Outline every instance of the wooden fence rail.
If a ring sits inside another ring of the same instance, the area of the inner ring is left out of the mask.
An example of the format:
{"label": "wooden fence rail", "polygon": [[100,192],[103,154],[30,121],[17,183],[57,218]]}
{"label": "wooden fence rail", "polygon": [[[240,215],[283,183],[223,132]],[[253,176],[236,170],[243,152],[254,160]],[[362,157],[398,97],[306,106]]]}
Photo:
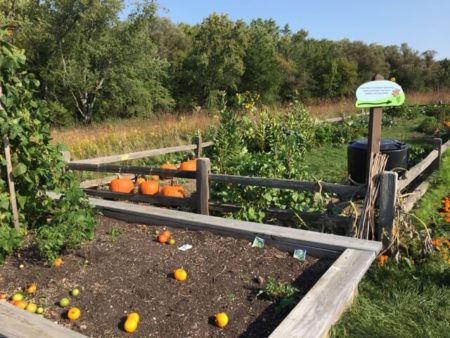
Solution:
{"label": "wooden fence rail", "polygon": [[403,191],[407,187],[419,176],[427,169],[432,165],[434,165],[434,169],[439,168],[439,163],[441,159],[442,154],[450,147],[450,140],[443,144],[441,139],[434,139],[435,149],[428,154],[422,161],[412,168],[408,170],[405,174],[405,178],[398,181],[398,190]]}
{"label": "wooden fence rail", "polygon": [[199,149],[211,146],[214,142],[202,142],[204,143],[196,144],[186,145],[155,149],[148,150],[137,152],[108,156],[88,159],[78,160],[70,163],[87,164],[104,164],[123,161],[143,158],[162,155],[172,153],[192,150],[196,150],[196,156],[201,155],[201,151]]}
{"label": "wooden fence rail", "polygon": [[355,186],[345,185],[323,182],[312,182],[270,178],[254,177],[219,174],[210,174],[209,177],[211,181],[223,182],[225,183],[256,186],[273,188],[299,190],[313,192],[334,193],[340,196],[351,196],[363,192],[364,188],[363,186]]}
{"label": "wooden fence rail", "polygon": [[196,178],[196,173],[191,171],[184,171],[177,169],[167,169],[138,166],[115,165],[109,164],[99,164],[83,163],[71,162],[67,164],[68,168],[72,170],[84,171],[99,172],[104,172],[124,174],[147,175],[158,175],[166,177],[174,177],[194,179]]}
{"label": "wooden fence rail", "polygon": [[[433,139],[435,149],[430,152],[421,162],[406,172],[406,176],[403,180],[399,180],[396,173],[388,172],[384,172],[381,177],[381,185],[378,197],[379,211],[379,219],[377,232],[378,234],[378,239],[382,240],[386,249],[395,235],[394,223],[397,212],[397,196],[408,187],[421,175],[429,168],[434,170],[439,169],[442,154],[450,147],[450,140],[443,144],[441,139]],[[411,211],[416,203],[425,193],[429,186],[429,182],[424,181],[409,194],[400,207],[403,212],[407,212]]]}

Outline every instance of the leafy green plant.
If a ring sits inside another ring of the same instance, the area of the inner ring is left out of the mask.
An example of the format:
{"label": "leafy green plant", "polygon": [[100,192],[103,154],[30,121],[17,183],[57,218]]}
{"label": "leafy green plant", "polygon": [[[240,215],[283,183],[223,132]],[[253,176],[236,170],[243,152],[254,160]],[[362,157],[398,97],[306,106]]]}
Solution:
{"label": "leafy green plant", "polygon": [[3,263],[6,257],[10,255],[21,245],[22,241],[22,236],[16,229],[6,226],[0,226],[0,263]]}
{"label": "leafy green plant", "polygon": [[[26,59],[23,50],[18,49],[7,41],[11,32],[8,27],[1,27],[0,32],[0,85],[2,92],[0,99],[0,136],[8,136],[12,151],[12,162],[19,213],[19,220],[22,227],[37,228],[36,243],[44,257],[50,260],[61,253],[65,249],[78,245],[82,240],[92,238],[95,222],[91,206],[76,182],[71,172],[66,171],[60,148],[52,145],[49,128],[50,114],[45,103],[34,98],[40,84],[37,79],[26,71]],[[19,247],[19,237],[10,230],[12,216],[8,206],[9,194],[6,183],[6,171],[0,169],[0,214],[2,238],[0,250],[3,256],[12,253],[13,248]],[[54,200],[47,195],[47,191],[53,191],[61,194],[60,199]],[[2,153],[0,155],[1,167],[5,163]]]}
{"label": "leafy green plant", "polygon": [[[303,161],[303,156],[313,143],[314,133],[314,122],[310,117],[306,109],[302,106],[298,105],[286,114],[276,114],[264,109],[259,111],[253,110],[251,114],[242,116],[237,113],[224,109],[221,113],[220,127],[209,135],[214,141],[214,147],[209,152],[213,167],[213,171],[229,174],[259,177],[294,179],[300,179],[308,177]],[[290,209],[298,211],[313,210],[319,210],[322,205],[314,204],[313,194],[309,193],[249,186],[244,186],[214,183],[212,187],[213,198],[222,202],[237,203],[241,206],[241,210],[232,216],[251,221],[268,221],[266,211],[271,208]]]}
{"label": "leafy green plant", "polygon": [[108,233],[111,237],[112,241],[115,241],[117,238],[121,233],[120,229],[116,228],[112,228]]}
{"label": "leafy green plant", "polygon": [[285,313],[290,311],[298,302],[301,296],[299,289],[293,286],[288,283],[281,282],[269,277],[265,289],[260,293],[267,297],[273,301],[277,302],[276,312]]}
{"label": "leafy green plant", "polygon": [[439,123],[436,117],[430,116],[426,116],[422,121],[417,127],[417,131],[422,132],[429,135],[434,134],[438,129],[439,131]]}

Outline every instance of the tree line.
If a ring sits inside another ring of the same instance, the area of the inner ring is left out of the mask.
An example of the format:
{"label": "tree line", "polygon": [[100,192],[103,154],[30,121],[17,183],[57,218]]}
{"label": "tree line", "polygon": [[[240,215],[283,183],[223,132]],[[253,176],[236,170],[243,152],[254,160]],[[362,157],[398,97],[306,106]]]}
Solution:
{"label": "tree line", "polygon": [[337,41],[312,39],[305,30],[293,32],[288,25],[280,28],[274,20],[256,19],[249,23],[239,20],[233,21],[227,15],[212,13],[198,25],[176,24],[166,18],[157,16],[157,3],[150,0],[139,0],[126,18],[120,17],[124,7],[123,0],[3,0],[0,4],[0,22],[10,28],[9,40],[26,51],[30,70],[35,73],[41,84],[39,95],[47,101],[54,117],[54,125],[64,125],[76,122],[86,123],[111,118],[146,117],[170,110],[186,111],[201,107],[216,109],[224,97],[232,104],[236,93],[250,92],[257,93],[262,103],[281,103],[294,100],[304,101],[313,98],[336,99],[352,95],[359,84],[369,80],[377,72],[388,78],[394,78],[407,91],[422,91],[450,88],[450,59],[435,60],[433,51],[417,52],[405,44],[388,46],[345,40]]}

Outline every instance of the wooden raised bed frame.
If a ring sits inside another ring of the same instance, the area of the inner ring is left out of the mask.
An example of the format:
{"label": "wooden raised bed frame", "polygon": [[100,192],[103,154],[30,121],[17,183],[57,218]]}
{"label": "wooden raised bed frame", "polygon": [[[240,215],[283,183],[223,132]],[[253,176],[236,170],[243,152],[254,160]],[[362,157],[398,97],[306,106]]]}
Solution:
{"label": "wooden raised bed frame", "polygon": [[[383,243],[302,230],[234,220],[159,208],[90,198],[91,203],[107,216],[131,222],[169,225],[177,227],[208,230],[216,233],[252,239],[257,236],[265,238],[267,243],[289,251],[299,248],[306,249],[309,254],[320,257],[337,257],[334,263],[273,332],[270,337],[274,338],[295,337],[327,337],[331,325],[337,321],[344,310],[349,307],[357,291],[358,284],[382,247]],[[54,323],[46,319],[19,309],[5,302],[0,302],[0,336],[15,337],[33,336],[38,337],[71,337],[76,338],[84,336]],[[396,194],[402,191],[430,166],[438,168],[441,155],[450,147],[450,141],[442,145],[442,141],[435,140],[435,149],[420,163],[409,170],[403,180],[398,180],[396,173],[385,173],[382,178],[380,212],[383,216],[380,220],[385,231],[391,229],[396,205]],[[202,143],[199,138],[196,145],[174,147],[100,158],[95,161],[88,160],[75,162],[73,167],[87,168],[86,164],[98,164],[97,168],[107,169],[100,164],[167,153],[176,151],[195,150],[197,157],[201,157],[201,147],[210,146],[212,142]],[[211,178],[229,183],[266,185],[301,190],[317,191],[317,183],[309,182],[290,182],[283,180],[269,181],[263,178],[229,177],[229,175],[210,175]],[[423,182],[404,202],[403,211],[409,211],[426,190],[429,182]],[[111,178],[84,181],[82,188],[89,188],[108,182]],[[336,189],[343,194],[348,193],[353,187],[325,184],[319,188]],[[198,178],[195,174],[173,171],[171,176]],[[152,168],[155,174],[163,174],[165,170]],[[178,204],[168,199],[160,202]],[[135,173],[131,167],[129,172]]]}
{"label": "wooden raised bed frame", "polygon": [[[282,322],[272,333],[270,337],[274,338],[295,337],[322,337],[327,336],[331,325],[337,321],[344,310],[351,304],[359,282],[381,249],[381,242],[363,240],[347,237],[257,223],[241,221],[148,206],[90,198],[90,202],[106,216],[132,222],[167,225],[184,228],[208,230],[220,234],[251,239],[257,236],[264,238],[267,243],[291,252],[295,249],[306,249],[309,254],[319,257],[333,257],[337,259],[319,280]],[[57,325],[42,317],[30,314],[11,305],[6,302],[0,302],[0,336],[15,337],[33,336],[40,337],[83,337],[80,334]]]}

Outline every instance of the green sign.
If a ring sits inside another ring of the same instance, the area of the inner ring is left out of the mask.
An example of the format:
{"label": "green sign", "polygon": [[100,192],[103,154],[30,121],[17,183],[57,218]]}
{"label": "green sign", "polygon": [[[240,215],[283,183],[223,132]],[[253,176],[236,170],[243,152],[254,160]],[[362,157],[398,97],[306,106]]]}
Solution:
{"label": "green sign", "polygon": [[358,108],[384,107],[393,106],[399,106],[403,104],[405,100],[405,95],[400,85],[394,82],[386,80],[378,80],[376,81],[366,82],[357,89],[356,94],[357,101],[355,106]]}

